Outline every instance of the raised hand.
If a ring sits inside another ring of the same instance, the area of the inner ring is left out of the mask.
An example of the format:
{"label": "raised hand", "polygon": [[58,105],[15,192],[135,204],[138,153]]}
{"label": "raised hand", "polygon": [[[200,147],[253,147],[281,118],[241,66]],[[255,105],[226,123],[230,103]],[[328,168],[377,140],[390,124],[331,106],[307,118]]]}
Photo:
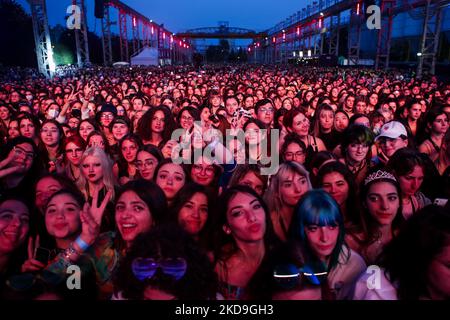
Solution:
{"label": "raised hand", "polygon": [[101,225],[102,218],[106,207],[112,196],[112,192],[110,190],[106,193],[105,197],[100,205],[98,205],[98,200],[100,189],[101,188],[97,187],[94,189],[93,200],[89,208],[90,213],[95,221],[98,225]]}
{"label": "raised hand", "polygon": [[23,272],[32,272],[39,271],[46,267],[47,266],[43,263],[35,259],[35,252],[36,250],[39,246],[39,236],[37,236],[35,242],[32,237],[29,237],[28,246],[27,253],[28,251],[28,260],[25,261],[21,268],[22,273]]}

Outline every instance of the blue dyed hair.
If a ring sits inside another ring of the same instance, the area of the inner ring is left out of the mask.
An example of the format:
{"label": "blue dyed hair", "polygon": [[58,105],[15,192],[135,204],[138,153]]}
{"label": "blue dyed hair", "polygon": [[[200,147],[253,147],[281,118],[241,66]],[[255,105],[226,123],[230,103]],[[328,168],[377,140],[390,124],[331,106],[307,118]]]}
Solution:
{"label": "blue dyed hair", "polygon": [[328,193],[322,190],[311,190],[306,193],[296,206],[289,232],[290,241],[300,243],[300,245],[304,246],[309,255],[312,260],[317,260],[316,263],[319,263],[318,259],[311,250],[305,232],[305,227],[312,225],[325,226],[335,226],[339,228],[339,233],[336,245],[331,255],[328,270],[330,270],[338,263],[338,259],[344,244],[344,239],[345,235],[343,218],[338,204]]}

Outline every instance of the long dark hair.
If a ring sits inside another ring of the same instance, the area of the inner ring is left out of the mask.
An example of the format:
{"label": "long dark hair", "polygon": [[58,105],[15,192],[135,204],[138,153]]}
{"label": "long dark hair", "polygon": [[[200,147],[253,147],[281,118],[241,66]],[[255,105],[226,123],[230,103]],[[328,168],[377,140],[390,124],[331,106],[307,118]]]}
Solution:
{"label": "long dark hair", "polygon": [[261,205],[265,212],[266,231],[264,237],[264,242],[266,250],[274,244],[275,236],[270,216],[270,212],[265,202],[254,190],[247,186],[237,185],[226,190],[219,198],[217,211],[214,217],[214,225],[213,229],[214,239],[214,257],[216,262],[224,262],[239,250],[233,237],[226,234],[223,230],[223,226],[227,224],[227,213],[229,202],[239,193],[245,193],[257,199]]}
{"label": "long dark hair", "polygon": [[434,205],[430,205],[423,208],[407,220],[397,236],[386,246],[382,255],[380,264],[385,270],[386,275],[392,283],[396,283],[398,298],[402,300],[416,300],[428,294],[427,289],[430,265],[437,255],[441,253],[444,247],[448,246],[450,237],[450,212],[444,208]]}
{"label": "long dark hair", "polygon": [[341,174],[344,178],[348,185],[348,196],[346,202],[346,207],[345,220],[352,224],[359,224],[359,217],[356,206],[356,188],[354,175],[351,172],[344,164],[339,161],[332,161],[324,165],[319,169],[316,180],[317,187],[322,187],[325,175],[335,172]]}
{"label": "long dark hair", "polygon": [[[179,300],[215,300],[217,289],[217,276],[214,271],[213,266],[205,253],[200,250],[192,238],[183,230],[175,224],[169,224],[156,227],[145,233],[138,236],[121,262],[117,272],[114,277],[115,289],[116,293],[121,292],[124,298],[129,299],[143,299],[146,288],[150,286],[156,289],[162,290],[173,295]],[[178,280],[166,275],[159,268],[153,277],[141,281],[133,274],[132,267],[133,261],[138,258],[152,258],[156,259],[167,258],[181,258],[186,261],[187,267],[184,275]]]}
{"label": "long dark hair", "polygon": [[200,193],[206,196],[207,200],[208,210],[208,214],[206,222],[203,228],[199,234],[199,243],[201,247],[206,248],[210,246],[211,244],[209,240],[211,229],[213,211],[211,197],[207,189],[203,186],[197,184],[193,182],[191,182],[184,185],[178,192],[174,198],[169,210],[169,214],[167,217],[169,222],[172,223],[178,224],[178,220],[179,212],[183,207],[195,194]]}

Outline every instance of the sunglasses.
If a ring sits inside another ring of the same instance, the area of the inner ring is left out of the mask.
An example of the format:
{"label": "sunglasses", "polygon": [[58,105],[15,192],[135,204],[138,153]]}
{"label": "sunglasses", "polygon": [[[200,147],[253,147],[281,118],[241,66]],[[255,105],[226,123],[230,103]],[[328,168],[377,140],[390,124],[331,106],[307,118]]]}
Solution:
{"label": "sunglasses", "polygon": [[314,272],[312,268],[307,265],[301,268],[299,268],[293,264],[288,264],[284,265],[278,265],[274,271],[273,276],[277,284],[282,287],[287,289],[291,289],[295,287],[298,283],[301,277],[304,276],[311,284],[315,285],[319,285],[324,282],[327,278],[327,272]]}
{"label": "sunglasses", "polygon": [[147,258],[135,258],[132,263],[132,271],[134,275],[139,281],[143,281],[147,279],[151,279],[156,273],[158,269],[162,271],[162,273],[176,280],[180,280],[185,274],[187,269],[187,261],[183,258],[165,258],[161,259]]}

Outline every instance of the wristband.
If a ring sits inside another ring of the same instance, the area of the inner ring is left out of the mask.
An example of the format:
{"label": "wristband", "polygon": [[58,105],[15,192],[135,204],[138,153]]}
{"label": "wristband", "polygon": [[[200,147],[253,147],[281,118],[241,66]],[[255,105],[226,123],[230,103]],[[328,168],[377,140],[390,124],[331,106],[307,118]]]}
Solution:
{"label": "wristband", "polygon": [[88,245],[80,236],[75,240],[75,242],[79,247],[82,251],[86,251],[89,247],[89,243]]}

